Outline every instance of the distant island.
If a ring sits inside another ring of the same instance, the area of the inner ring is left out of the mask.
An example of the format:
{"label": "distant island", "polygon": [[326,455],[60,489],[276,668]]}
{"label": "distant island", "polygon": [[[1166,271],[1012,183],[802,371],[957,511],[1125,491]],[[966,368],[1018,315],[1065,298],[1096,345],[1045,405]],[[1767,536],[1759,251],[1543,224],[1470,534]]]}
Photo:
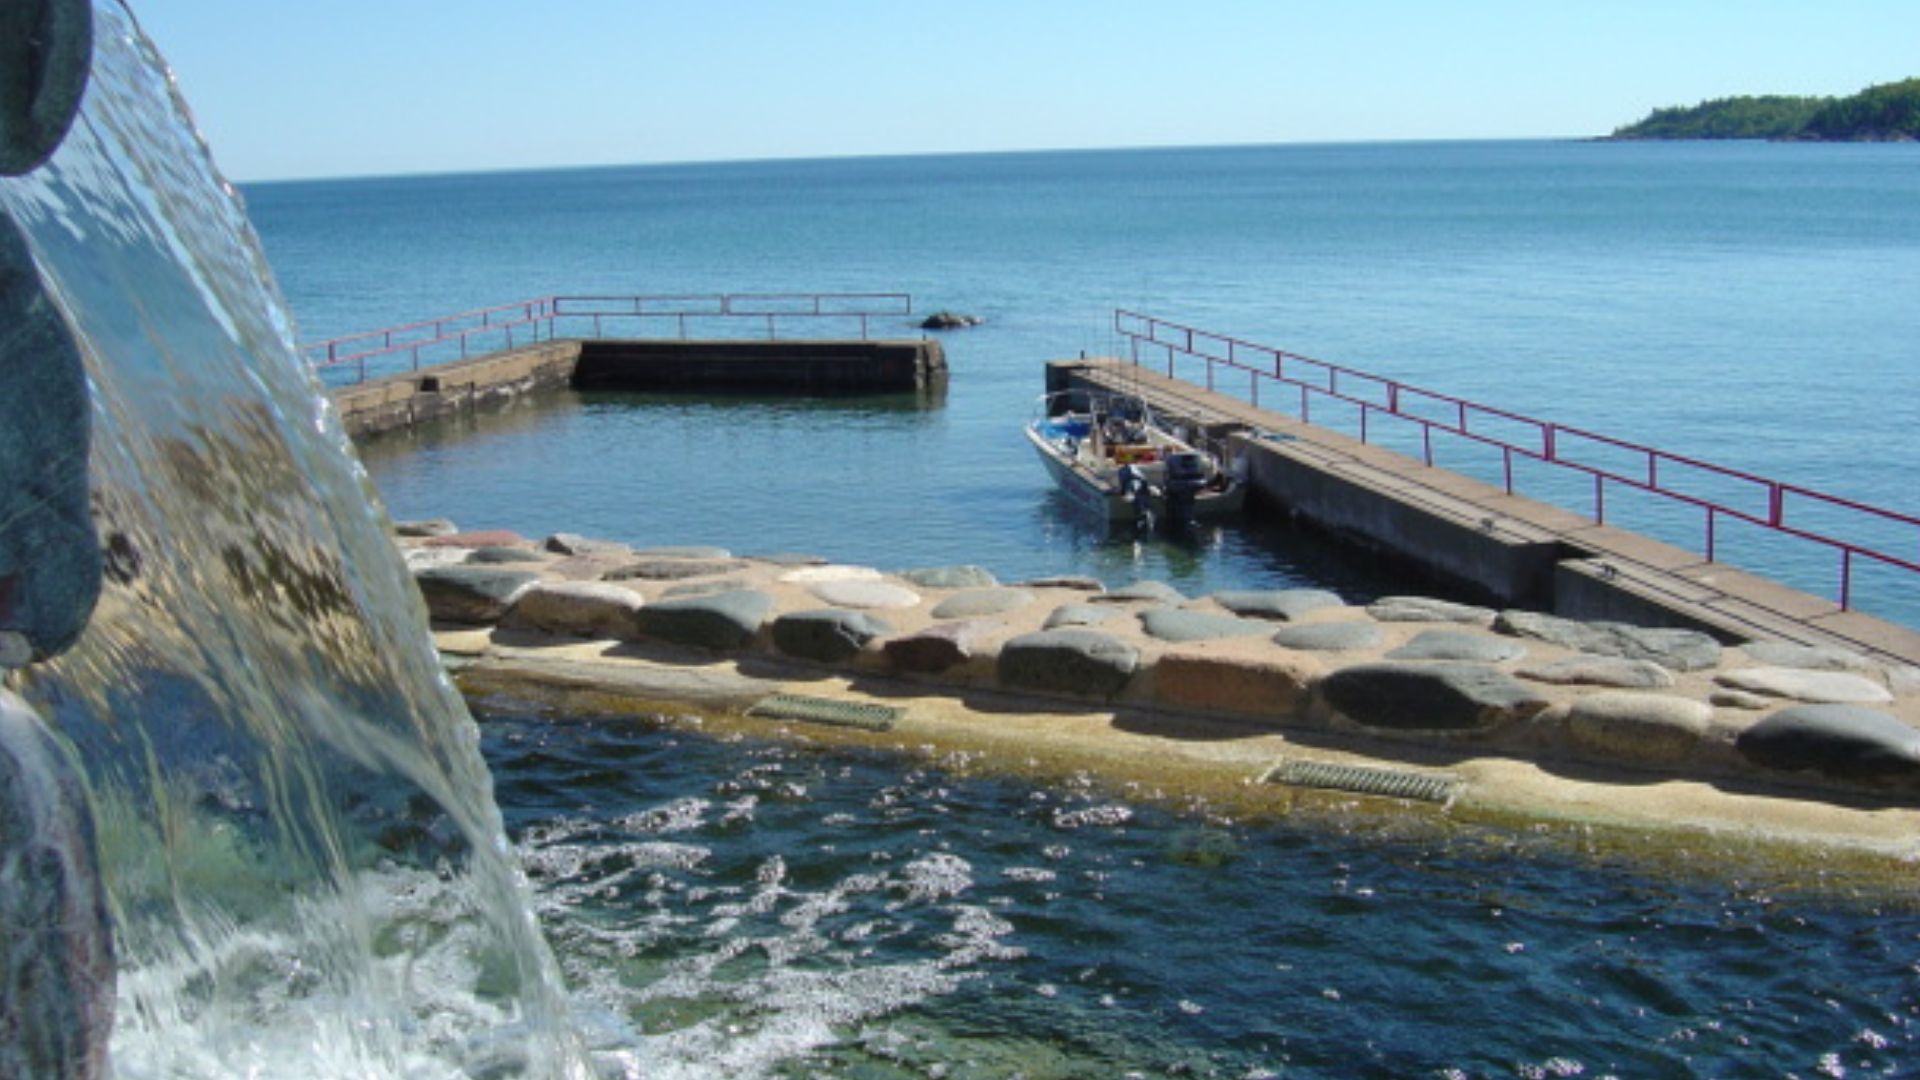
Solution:
{"label": "distant island", "polygon": [[1642,121],[1617,129],[1609,138],[1619,140],[1684,139],[1758,139],[1828,141],[1920,141],[1920,78],[1873,86],[1848,97],[1742,96],[1712,100],[1690,107],[1657,108]]}

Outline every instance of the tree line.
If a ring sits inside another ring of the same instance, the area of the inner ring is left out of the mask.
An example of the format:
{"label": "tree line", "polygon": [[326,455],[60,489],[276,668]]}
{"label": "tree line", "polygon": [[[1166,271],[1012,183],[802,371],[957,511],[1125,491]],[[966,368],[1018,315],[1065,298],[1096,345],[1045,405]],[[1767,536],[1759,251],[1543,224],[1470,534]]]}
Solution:
{"label": "tree line", "polygon": [[1920,139],[1920,78],[1873,86],[1848,97],[1742,96],[1710,100],[1691,107],[1655,108],[1644,120],[1619,128],[1610,137],[1616,139],[1798,139],[1844,141],[1899,141]]}

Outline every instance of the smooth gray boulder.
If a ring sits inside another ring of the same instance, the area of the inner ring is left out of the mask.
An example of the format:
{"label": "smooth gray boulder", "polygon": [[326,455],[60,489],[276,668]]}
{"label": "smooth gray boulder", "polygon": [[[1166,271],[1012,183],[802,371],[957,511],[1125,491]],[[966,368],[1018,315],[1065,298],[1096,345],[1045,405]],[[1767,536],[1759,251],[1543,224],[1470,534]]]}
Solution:
{"label": "smooth gray boulder", "polygon": [[1385,637],[1379,625],[1372,621],[1354,620],[1304,624],[1282,627],[1269,638],[1274,644],[1293,650],[1323,652],[1357,651],[1375,648]]}
{"label": "smooth gray boulder", "polygon": [[460,530],[451,519],[442,518],[406,521],[393,522],[393,530],[396,536],[412,538],[427,538],[454,535]]}
{"label": "smooth gray boulder", "polygon": [[1709,635],[1695,630],[1639,627],[1615,622],[1583,622],[1538,613],[1511,610],[1500,613],[1493,627],[1504,634],[1548,642],[1583,653],[1652,661],[1677,672],[1703,670],[1720,665],[1723,652],[1721,645]]}
{"label": "smooth gray boulder", "polygon": [[1106,603],[1144,602],[1169,605],[1177,605],[1185,602],[1187,598],[1177,590],[1161,582],[1142,580],[1112,591],[1105,592],[1090,598],[1093,602]]}
{"label": "smooth gray boulder", "polygon": [[1338,715],[1366,727],[1391,730],[1453,732],[1490,730],[1531,717],[1548,706],[1549,701],[1499,670],[1485,665],[1456,662],[1375,662],[1346,667],[1329,674],[1316,688],[1319,698]]}
{"label": "smooth gray boulder", "polygon": [[971,618],[1003,614],[1025,607],[1034,602],[1035,594],[1023,589],[999,587],[969,589],[950,596],[935,606],[929,614],[936,619]]}
{"label": "smooth gray boulder", "polygon": [[1709,701],[1714,706],[1752,711],[1759,711],[1772,708],[1779,704],[1779,700],[1745,691],[1722,688],[1710,692]]}
{"label": "smooth gray boulder", "polygon": [[529,571],[457,565],[424,568],[415,574],[414,579],[433,618],[449,622],[479,625],[497,623],[523,592],[540,579]]}
{"label": "smooth gray boulder", "polygon": [[722,575],[743,569],[746,564],[742,561],[724,557],[714,558],[669,556],[665,557],[644,557],[607,573],[604,579],[614,581],[637,579],[663,581]]}
{"label": "smooth gray boulder", "polygon": [[1416,596],[1384,597],[1367,606],[1367,613],[1380,622],[1444,622],[1486,626],[1493,620],[1494,612],[1487,608]]}
{"label": "smooth gray boulder", "polygon": [[1742,652],[1757,664],[1765,666],[1811,670],[1844,671],[1864,674],[1874,671],[1877,666],[1873,661],[1859,653],[1835,646],[1812,646],[1780,641],[1764,640],[1748,642],[1740,646]]}
{"label": "smooth gray boulder", "polygon": [[711,581],[688,582],[666,587],[661,592],[661,598],[709,595],[751,587],[743,579],[733,578],[724,578]]}
{"label": "smooth gray boulder", "polygon": [[1892,693],[1882,684],[1866,677],[1846,672],[1773,667],[1735,669],[1715,675],[1715,683],[1733,689],[1809,703],[1834,704],[1884,704],[1893,701]]}
{"label": "smooth gray boulder", "polygon": [[922,599],[919,594],[903,586],[876,580],[838,580],[821,582],[811,586],[809,591],[822,601],[832,606],[863,609],[876,608],[906,609],[917,606]]}
{"label": "smooth gray boulder", "polygon": [[775,604],[773,596],[757,590],[739,589],[708,595],[663,599],[642,608],[637,614],[638,631],[644,636],[676,644],[689,645],[718,651],[738,649],[752,641]]}
{"label": "smooth gray boulder", "polygon": [[1173,642],[1187,642],[1246,636],[1264,635],[1272,629],[1271,623],[1261,620],[1248,619],[1171,607],[1159,607],[1140,612],[1138,618],[1146,634],[1158,640]]}
{"label": "smooth gray boulder", "polygon": [[1850,705],[1814,704],[1787,707],[1755,723],[1736,738],[1735,747],[1748,760],[1763,767],[1783,771],[1813,770],[1829,777],[1848,780],[1877,781],[1911,778],[1920,775],[1920,731],[1886,713]]}
{"label": "smooth gray boulder", "polygon": [[847,660],[861,652],[869,642],[892,633],[894,627],[869,613],[837,608],[826,608],[788,613],[775,618],[771,628],[773,643],[783,653],[804,659],[830,663]]}
{"label": "smooth gray boulder", "polygon": [[1110,697],[1126,688],[1139,664],[1139,650],[1123,641],[1094,630],[1069,628],[1034,632],[1011,639],[1002,645],[997,664],[998,678],[1005,687],[1079,696]]}
{"label": "smooth gray boulder", "polygon": [[1386,654],[1388,660],[1437,661],[1460,661],[1494,664],[1516,660],[1525,654],[1525,648],[1514,641],[1472,630],[1430,629],[1421,632],[1401,646]]}
{"label": "smooth gray boulder", "polygon": [[547,563],[553,561],[555,557],[548,553],[525,548],[501,546],[490,546],[473,549],[466,554],[465,563],[472,565],[519,565]]}
{"label": "smooth gray boulder", "polygon": [[1708,704],[1671,695],[1615,690],[1591,694],[1575,700],[1568,710],[1567,729],[1570,742],[1598,757],[1648,764],[1670,765],[1681,761],[1699,745],[1710,729],[1714,712]]}
{"label": "smooth gray boulder", "polygon": [[1522,668],[1515,672],[1520,678],[1560,685],[1586,685],[1625,689],[1653,690],[1675,686],[1676,678],[1669,669],[1650,661],[1584,654],[1577,654],[1558,660]]}
{"label": "smooth gray boulder", "polygon": [[992,573],[981,567],[970,565],[953,566],[902,570],[896,576],[914,585],[925,588],[957,589],[988,588],[997,586],[999,582]]}
{"label": "smooth gray boulder", "polygon": [[1245,617],[1284,621],[1296,620],[1316,611],[1345,607],[1345,601],[1335,593],[1318,589],[1286,589],[1262,591],[1221,591],[1213,594],[1213,599],[1234,614]]}
{"label": "smooth gray boulder", "polygon": [[1043,629],[1056,629],[1068,627],[1092,627],[1107,622],[1118,614],[1115,608],[1083,603],[1068,603],[1057,606],[1049,615],[1043,624]]}
{"label": "smooth gray boulder", "polygon": [[722,547],[698,545],[665,545],[639,548],[633,549],[633,555],[644,558],[668,558],[722,560],[730,559],[734,557],[730,550]]}
{"label": "smooth gray boulder", "polygon": [[882,653],[896,670],[926,674],[938,674],[972,659],[976,651],[976,642],[986,624],[970,621],[952,621],[932,625],[918,632],[889,639],[882,644]]}
{"label": "smooth gray boulder", "polygon": [[588,538],[579,534],[563,532],[549,535],[542,544],[546,551],[568,556],[581,555],[632,555],[632,546],[621,542]]}
{"label": "smooth gray boulder", "polygon": [[629,640],[637,636],[639,629],[636,614],[644,605],[644,597],[631,589],[607,583],[576,581],[536,582],[519,596],[500,622],[506,627],[586,637],[607,637]]}

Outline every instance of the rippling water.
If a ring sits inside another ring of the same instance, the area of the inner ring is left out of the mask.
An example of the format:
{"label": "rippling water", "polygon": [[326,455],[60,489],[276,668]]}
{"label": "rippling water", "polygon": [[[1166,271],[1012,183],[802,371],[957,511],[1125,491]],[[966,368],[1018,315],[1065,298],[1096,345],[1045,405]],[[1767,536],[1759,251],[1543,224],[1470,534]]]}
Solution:
{"label": "rippling water", "polygon": [[486,751],[548,930],[578,996],[608,1027],[638,1030],[649,1075],[904,1078],[1908,1075],[1920,1030],[1920,915],[1911,904],[1667,875],[1577,852],[1578,846],[1454,827],[1423,827],[1336,806],[1290,820],[1241,822],[1199,801],[1170,806],[1117,795],[1084,778],[1045,786],[982,775],[966,761],[706,735],[693,720],[586,721],[515,712],[506,705],[486,722]]}

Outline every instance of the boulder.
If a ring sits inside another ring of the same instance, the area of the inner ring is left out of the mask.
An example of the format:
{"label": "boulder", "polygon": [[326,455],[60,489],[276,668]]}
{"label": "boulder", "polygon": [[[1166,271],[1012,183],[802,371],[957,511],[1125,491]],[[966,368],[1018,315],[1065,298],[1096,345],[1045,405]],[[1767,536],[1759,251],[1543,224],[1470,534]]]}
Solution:
{"label": "boulder", "polygon": [[1567,733],[1572,744],[1598,757],[1647,764],[1671,765],[1687,757],[1707,735],[1713,719],[1713,709],[1705,703],[1677,696],[1616,690],[1596,693],[1574,700],[1567,715]]}
{"label": "boulder", "polygon": [[1444,629],[1430,629],[1422,631],[1403,645],[1387,654],[1385,658],[1393,660],[1434,661],[1465,661],[1477,663],[1493,664],[1516,660],[1525,654],[1525,648],[1513,641],[1477,631]]}
{"label": "boulder", "polygon": [[493,547],[515,547],[532,548],[532,542],[523,536],[508,530],[486,530],[482,531],[445,534],[429,537],[422,542],[427,546],[436,547],[472,548]]}
{"label": "boulder", "polygon": [[1773,667],[1868,673],[1876,669],[1874,662],[1857,652],[1834,646],[1811,646],[1787,642],[1767,640],[1748,642],[1739,647],[1756,664]]}
{"label": "boulder", "polygon": [[625,543],[588,538],[575,533],[555,533],[545,539],[543,546],[546,551],[562,555],[632,555],[632,548]]}
{"label": "boulder", "polygon": [[896,576],[914,585],[925,588],[958,589],[996,587],[999,583],[992,573],[981,567],[968,565],[902,570]]}
{"label": "boulder", "polygon": [[921,596],[913,590],[883,581],[855,580],[830,581],[813,584],[809,591],[823,602],[836,607],[867,609],[905,609],[917,606],[921,601]]}
{"label": "boulder", "polygon": [[778,580],[784,583],[801,584],[846,581],[879,581],[884,577],[876,568],[827,563],[803,565],[780,574]]}
{"label": "boulder", "polygon": [[969,621],[952,621],[932,625],[919,632],[889,639],[882,644],[882,652],[890,664],[898,670],[926,674],[938,674],[972,659],[976,650],[976,642],[985,624]]}
{"label": "boulder", "polygon": [[1115,608],[1083,603],[1066,603],[1058,606],[1049,614],[1043,625],[1044,630],[1077,626],[1088,627],[1100,625],[1117,615]]}
{"label": "boulder", "polygon": [[1583,622],[1537,613],[1512,610],[1500,613],[1494,629],[1514,636],[1539,640],[1584,653],[1650,661],[1676,671],[1695,671],[1715,667],[1721,662],[1723,647],[1705,632],[1681,629],[1648,628],[1610,622]]}
{"label": "boulder", "polygon": [[660,593],[662,598],[708,595],[751,587],[741,578],[722,578],[717,580],[686,582],[666,587]]}
{"label": "boulder", "polygon": [[1312,658],[1230,646],[1186,645],[1165,651],[1153,667],[1154,699],[1173,708],[1219,711],[1284,718],[1295,715],[1322,669]]}
{"label": "boulder", "polygon": [[1294,621],[1316,611],[1344,607],[1346,602],[1335,593],[1318,589],[1288,589],[1263,591],[1225,591],[1213,593],[1213,599],[1235,615],[1281,621]]}
{"label": "boulder", "polygon": [[745,567],[745,562],[728,558],[670,557],[643,557],[606,574],[605,579],[610,581],[631,580],[646,580],[661,581],[713,576],[735,572]]}
{"label": "boulder", "polygon": [[553,561],[554,557],[547,553],[532,549],[516,547],[497,547],[492,546],[473,549],[467,553],[465,562],[472,565],[494,565],[539,564]]}
{"label": "boulder", "polygon": [[469,624],[491,624],[499,621],[523,592],[540,579],[535,573],[521,570],[460,565],[431,567],[416,572],[414,579],[433,618],[449,622]]}
{"label": "boulder", "polygon": [[1264,635],[1273,628],[1269,622],[1170,607],[1159,607],[1140,612],[1138,617],[1146,634],[1159,640],[1174,642],[1190,642],[1242,636]]}
{"label": "boulder", "polygon": [[1105,592],[1105,584],[1097,578],[1077,575],[1056,575],[1025,580],[1015,584],[1029,588],[1056,588],[1094,593]]}
{"label": "boulder", "polygon": [[836,608],[829,608],[788,613],[775,618],[771,628],[774,644],[782,652],[795,657],[829,663],[845,661],[860,653],[869,642],[892,633],[894,629],[883,620],[867,613]]}
{"label": "boulder", "polygon": [[1034,602],[1035,594],[1023,589],[999,587],[966,590],[955,594],[938,603],[929,614],[936,619],[971,618],[1002,614],[1022,608]]}
{"label": "boulder", "polygon": [[1485,626],[1493,620],[1494,612],[1490,609],[1424,597],[1399,596],[1383,598],[1367,606],[1367,613],[1380,622],[1446,622]]}
{"label": "boulder", "polygon": [[1080,696],[1111,697],[1126,688],[1139,664],[1139,652],[1133,646],[1101,632],[1077,628],[1033,632],[1008,640],[1001,648],[997,665],[999,681],[1006,687]]}
{"label": "boulder", "polygon": [[731,551],[722,547],[699,545],[667,545],[632,549],[636,557],[649,558],[664,558],[726,560],[734,557]]}
{"label": "boulder", "polygon": [[981,324],[984,320],[977,316],[941,310],[927,316],[920,322],[920,328],[928,330],[949,330],[973,327]]}
{"label": "boulder", "polygon": [[1809,703],[1844,704],[1883,704],[1893,701],[1892,695],[1882,684],[1866,677],[1845,672],[1775,667],[1755,667],[1722,672],[1715,676],[1715,683],[1733,689]]}
{"label": "boulder", "polygon": [[537,582],[520,595],[502,619],[502,626],[585,637],[606,637],[629,640],[639,634],[636,614],[644,604],[641,594],[621,586],[595,582],[573,581]]}
{"label": "boulder", "polygon": [[427,538],[451,535],[458,532],[457,526],[451,520],[443,518],[393,522],[393,533],[399,537],[419,538]]}
{"label": "boulder", "polygon": [[1771,708],[1778,704],[1778,700],[1761,695],[1739,690],[1721,688],[1713,690],[1708,699],[1713,706],[1754,711],[1758,711]]}
{"label": "boulder", "polygon": [[1292,650],[1323,652],[1358,651],[1376,647],[1385,637],[1378,624],[1370,620],[1352,620],[1294,625],[1280,628],[1268,639],[1275,644]]}
{"label": "boulder", "polygon": [[1091,598],[1094,602],[1109,603],[1121,603],[1138,602],[1168,605],[1177,605],[1185,602],[1187,598],[1177,590],[1161,582],[1142,579],[1119,589],[1102,593]]}
{"label": "boulder", "polygon": [[461,548],[408,547],[401,550],[403,561],[408,571],[416,574],[425,569],[466,564],[471,551]]}
{"label": "boulder", "polygon": [[1558,660],[1523,668],[1515,672],[1519,677],[1535,681],[1565,685],[1586,685],[1628,689],[1652,690],[1672,687],[1677,682],[1671,670],[1650,661],[1586,654],[1578,654]]}
{"label": "boulder", "polygon": [[1485,665],[1456,662],[1380,662],[1356,665],[1335,671],[1320,682],[1317,695],[1334,713],[1364,727],[1395,730],[1451,732],[1490,730],[1530,718],[1548,706],[1547,700],[1499,670]]}
{"label": "boulder", "polygon": [[637,614],[638,630],[644,636],[676,644],[689,645],[714,650],[738,649],[751,642],[774,605],[773,597],[758,590],[739,589],[708,595],[664,599],[643,607]]}
{"label": "boulder", "polygon": [[1745,758],[1763,767],[1784,771],[1812,770],[1837,779],[1875,781],[1920,777],[1920,731],[1886,713],[1850,705],[1814,704],[1787,707],[1757,722],[1737,736],[1735,747]]}

